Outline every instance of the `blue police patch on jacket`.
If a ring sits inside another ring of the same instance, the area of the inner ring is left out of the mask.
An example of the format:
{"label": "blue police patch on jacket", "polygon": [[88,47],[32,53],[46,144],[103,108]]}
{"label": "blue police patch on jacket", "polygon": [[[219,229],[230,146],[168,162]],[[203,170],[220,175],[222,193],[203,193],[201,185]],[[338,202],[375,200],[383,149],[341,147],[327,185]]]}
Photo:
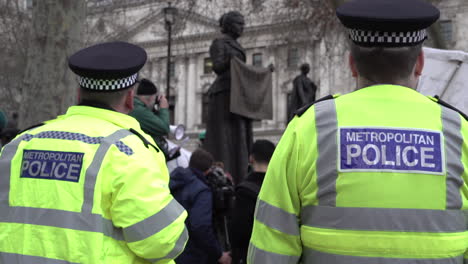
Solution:
{"label": "blue police patch on jacket", "polygon": [[81,172],[84,153],[72,152],[46,151],[40,150],[23,150],[23,157],[21,169],[21,178],[30,178],[45,179],[78,182]]}
{"label": "blue police patch on jacket", "polygon": [[442,175],[445,171],[444,155],[442,145],[442,135],[439,131],[394,128],[385,128],[353,127],[351,128],[339,128],[339,169],[341,172],[358,171],[387,171],[438,174]]}

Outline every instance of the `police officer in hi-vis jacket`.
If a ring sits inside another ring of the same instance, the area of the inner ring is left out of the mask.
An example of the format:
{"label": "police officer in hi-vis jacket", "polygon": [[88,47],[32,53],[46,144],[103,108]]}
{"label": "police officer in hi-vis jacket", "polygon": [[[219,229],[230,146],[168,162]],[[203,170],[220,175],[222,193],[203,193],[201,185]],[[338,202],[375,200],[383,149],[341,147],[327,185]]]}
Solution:
{"label": "police officer in hi-vis jacket", "polygon": [[468,179],[468,124],[465,116],[451,106],[435,97],[426,97],[415,91],[424,65],[423,42],[427,37],[426,29],[439,18],[439,10],[424,0],[352,0],[346,2],[335,11],[349,34],[349,68],[358,85],[354,92],[341,96],[328,96],[299,111],[289,124],[271,159],[259,196],[248,255],[248,263],[255,264],[271,263],[344,264],[467,264],[468,233],[467,229],[468,189],[465,183]]}
{"label": "police officer in hi-vis jacket", "polygon": [[112,263],[171,263],[182,252],[187,240],[187,233],[184,223],[187,213],[171,195],[168,186],[169,176],[163,155],[150,136],[142,131],[137,120],[127,115],[133,108],[134,85],[147,57],[146,52],[140,47],[124,42],[112,42],[95,45],[81,50],[69,57],[69,68],[78,75],[80,104],[69,108],[65,114],[26,131],[4,147],[0,155],[0,263],[11,264],[54,264],[77,263],[89,264]]}

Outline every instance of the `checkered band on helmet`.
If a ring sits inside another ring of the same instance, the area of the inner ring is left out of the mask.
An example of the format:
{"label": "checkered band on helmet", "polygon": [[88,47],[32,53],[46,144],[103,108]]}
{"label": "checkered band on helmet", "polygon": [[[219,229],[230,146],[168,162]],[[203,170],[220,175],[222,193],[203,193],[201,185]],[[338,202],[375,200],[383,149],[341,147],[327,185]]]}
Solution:
{"label": "checkered band on helmet", "polygon": [[417,31],[405,32],[393,32],[371,31],[355,29],[349,29],[349,35],[352,41],[358,44],[380,45],[378,44],[393,46],[414,45],[418,44],[422,42],[427,38],[427,34],[425,29]]}
{"label": "checkered band on helmet", "polygon": [[119,79],[113,79],[109,80],[101,79],[96,79],[80,76],[78,78],[79,85],[84,88],[92,90],[103,91],[113,91],[126,88],[131,86],[136,83],[137,79],[138,73],[131,75],[131,76]]}

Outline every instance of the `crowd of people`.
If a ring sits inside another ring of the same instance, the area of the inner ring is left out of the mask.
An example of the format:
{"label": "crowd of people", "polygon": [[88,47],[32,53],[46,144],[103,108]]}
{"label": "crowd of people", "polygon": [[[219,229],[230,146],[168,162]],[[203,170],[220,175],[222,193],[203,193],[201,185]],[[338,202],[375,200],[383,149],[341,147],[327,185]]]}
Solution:
{"label": "crowd of people", "polygon": [[[337,16],[349,33],[349,68],[356,81],[356,91],[345,95],[328,96],[315,101],[315,87],[308,77],[309,65],[301,65],[301,75],[294,80],[296,109],[278,145],[266,139],[254,140],[249,119],[229,112],[225,104],[229,102],[229,60],[235,57],[245,61],[245,52],[236,40],[243,32],[244,20],[240,12],[229,12],[220,18],[223,37],[215,40],[209,52],[220,61],[214,63],[218,77],[211,91],[212,120],[218,119],[224,130],[230,127],[239,133],[223,134],[222,145],[214,139],[215,122],[200,138],[204,144],[192,153],[187,167],[179,167],[169,172],[166,162],[177,155],[166,147],[164,138],[169,132],[168,101],[151,81],[137,77],[148,57],[143,47],[125,42],[107,42],[84,48],[68,58],[69,68],[78,77],[80,102],[63,115],[3,140],[0,161],[0,263],[90,263],[266,264],[307,263],[360,264],[467,263],[468,242],[467,223],[468,177],[468,122],[465,115],[437,97],[425,97],[415,90],[424,65],[422,44],[427,37],[426,31],[440,16],[439,9],[421,0],[357,0],[347,2],[336,9]],[[16,114],[10,123],[4,113],[0,112],[0,127],[5,134],[9,124],[15,126]],[[224,167],[225,155],[236,159]],[[226,154],[222,151],[243,152]]]}
{"label": "crowd of people", "polygon": [[254,212],[257,198],[270,160],[275,148],[275,144],[268,140],[261,139],[254,142],[249,158],[250,164],[250,171],[243,181],[235,187],[223,168],[215,162],[213,155],[200,148],[192,153],[188,168],[179,167],[170,173],[170,189],[173,196],[188,211],[187,225],[189,239],[183,253],[176,258],[176,263],[186,264],[193,263],[247,263],[247,252],[254,219]]}

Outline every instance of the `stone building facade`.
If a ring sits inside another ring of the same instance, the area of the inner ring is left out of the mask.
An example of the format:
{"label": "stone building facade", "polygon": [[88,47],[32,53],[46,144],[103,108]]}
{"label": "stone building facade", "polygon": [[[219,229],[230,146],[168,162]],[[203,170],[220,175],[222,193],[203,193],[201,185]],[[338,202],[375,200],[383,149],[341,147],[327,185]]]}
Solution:
{"label": "stone building facade", "polygon": [[[322,21],[302,20],[300,5],[289,5],[287,1],[275,0],[261,1],[247,0],[235,1],[197,0],[195,5],[186,4],[191,1],[173,1],[178,10],[178,19],[175,25],[172,44],[171,85],[172,119],[174,124],[184,124],[192,140],[204,130],[207,98],[206,92],[215,78],[215,74],[211,71],[208,50],[212,40],[219,35],[218,20],[222,13],[235,9],[245,14],[247,24],[244,35],[238,40],[247,51],[247,63],[262,66],[273,63],[276,69],[273,75],[273,101],[274,109],[273,120],[255,121],[254,130],[256,138],[267,138],[277,143],[287,124],[287,99],[292,87],[292,80],[299,73],[298,68],[301,63],[309,63],[312,69],[309,76],[318,86],[317,98],[333,93],[346,93],[352,91],[355,86],[347,67],[346,37],[342,28],[337,24],[333,15],[318,19],[329,19],[327,26],[319,27],[322,32],[313,29]],[[165,30],[163,8],[167,6],[166,1],[153,1],[137,0],[131,5],[114,6],[110,13],[104,1],[98,1],[93,11],[89,16],[90,26],[89,30],[90,42],[116,39],[123,40],[142,45],[149,53],[149,60],[142,72],[142,77],[152,79],[162,91],[166,90],[167,31]],[[464,0],[435,1],[442,10],[441,21],[441,33],[450,49],[468,50],[468,1]],[[327,7],[320,1],[309,1],[318,3],[309,5],[310,10],[318,11]],[[196,146],[194,140],[189,148]],[[288,1],[292,3],[301,1]]]}

